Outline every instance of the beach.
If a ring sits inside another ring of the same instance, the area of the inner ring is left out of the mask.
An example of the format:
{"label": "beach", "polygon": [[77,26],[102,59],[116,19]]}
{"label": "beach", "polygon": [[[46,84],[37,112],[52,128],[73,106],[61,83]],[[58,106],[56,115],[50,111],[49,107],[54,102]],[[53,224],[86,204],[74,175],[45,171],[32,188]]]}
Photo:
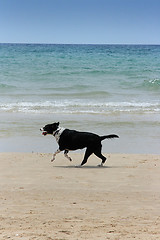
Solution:
{"label": "beach", "polygon": [[[160,149],[159,145],[160,133],[160,100],[159,96],[160,84],[160,73],[159,69],[160,55],[160,45],[119,45],[51,44],[0,44],[0,173],[0,239],[25,240],[108,240],[126,240],[130,239],[151,240],[160,239],[160,190],[159,186],[160,178]],[[92,155],[83,168],[74,167],[81,163],[84,154],[84,150],[68,153],[73,158],[73,162],[68,162],[62,154],[57,155],[55,162],[51,163],[52,154],[57,150],[58,146],[53,136],[42,136],[40,129],[45,125],[54,122],[60,122],[60,127],[86,132],[92,132],[101,136],[111,134],[116,134],[121,138],[102,141],[102,152],[108,159],[103,168],[96,167],[101,161]]]}
{"label": "beach", "polygon": [[88,239],[108,239],[117,240],[121,239],[125,240],[132,239],[151,240],[160,239],[160,190],[159,186],[160,178],[160,155],[134,154],[105,154],[108,160],[103,168],[97,167],[99,163],[99,159],[94,156],[90,157],[86,165],[82,168],[74,167],[81,162],[83,156],[82,153],[71,153],[72,162],[67,161],[61,153],[57,155],[56,159],[52,164],[50,161],[52,154],[46,153],[0,153],[0,215],[0,239],[10,239],[15,240],[19,239],[28,240],[47,240]]}

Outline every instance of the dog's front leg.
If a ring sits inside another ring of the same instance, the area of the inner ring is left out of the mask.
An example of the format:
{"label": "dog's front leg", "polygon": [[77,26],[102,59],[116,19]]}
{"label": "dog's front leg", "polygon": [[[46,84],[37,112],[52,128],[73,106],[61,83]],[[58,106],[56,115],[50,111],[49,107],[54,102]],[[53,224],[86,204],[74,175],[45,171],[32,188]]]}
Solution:
{"label": "dog's front leg", "polygon": [[55,156],[62,151],[58,149],[53,155],[53,159],[52,157],[51,161],[52,163],[55,159]]}

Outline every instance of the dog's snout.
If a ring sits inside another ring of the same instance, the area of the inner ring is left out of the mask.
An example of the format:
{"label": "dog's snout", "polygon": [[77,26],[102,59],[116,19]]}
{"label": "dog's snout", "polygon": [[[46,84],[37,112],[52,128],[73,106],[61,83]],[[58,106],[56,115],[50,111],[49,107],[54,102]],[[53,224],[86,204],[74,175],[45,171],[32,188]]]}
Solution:
{"label": "dog's snout", "polygon": [[40,131],[43,131],[43,128],[40,128]]}

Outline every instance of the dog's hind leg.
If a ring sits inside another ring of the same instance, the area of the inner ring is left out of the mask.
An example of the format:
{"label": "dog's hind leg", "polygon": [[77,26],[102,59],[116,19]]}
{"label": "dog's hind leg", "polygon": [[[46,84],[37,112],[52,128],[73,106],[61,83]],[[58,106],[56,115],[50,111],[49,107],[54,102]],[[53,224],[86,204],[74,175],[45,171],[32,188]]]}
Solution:
{"label": "dog's hind leg", "polygon": [[53,154],[53,159],[52,157],[51,162],[53,162],[55,160],[55,156],[62,151],[59,149]]}
{"label": "dog's hind leg", "polygon": [[101,152],[102,146],[101,144],[99,147],[94,150],[94,154],[101,159],[102,159],[102,161],[100,165],[97,165],[101,167],[102,167],[106,160],[106,157],[103,156]]}
{"label": "dog's hind leg", "polygon": [[93,152],[94,151],[89,148],[87,148],[85,153],[84,158],[80,166],[83,166],[87,161],[89,157]]}
{"label": "dog's hind leg", "polygon": [[64,156],[70,161],[72,161],[72,160],[68,155],[69,150],[65,150],[64,152]]}

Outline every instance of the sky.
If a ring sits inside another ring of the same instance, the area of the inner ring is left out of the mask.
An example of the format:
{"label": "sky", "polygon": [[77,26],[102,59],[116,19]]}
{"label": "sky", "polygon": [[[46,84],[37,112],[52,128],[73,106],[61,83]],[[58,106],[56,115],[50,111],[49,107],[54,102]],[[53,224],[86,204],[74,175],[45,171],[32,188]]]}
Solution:
{"label": "sky", "polygon": [[160,44],[160,0],[0,0],[0,43],[33,43],[78,44]]}

